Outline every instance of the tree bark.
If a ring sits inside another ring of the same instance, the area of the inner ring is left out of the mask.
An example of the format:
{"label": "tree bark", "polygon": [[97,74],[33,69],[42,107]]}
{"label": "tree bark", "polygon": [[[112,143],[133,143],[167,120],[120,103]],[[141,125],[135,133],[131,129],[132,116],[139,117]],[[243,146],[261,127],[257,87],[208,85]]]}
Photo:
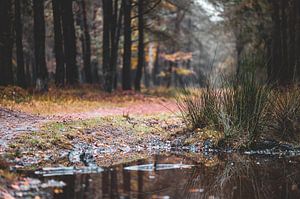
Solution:
{"label": "tree bark", "polygon": [[141,89],[141,85],[142,73],[144,66],[145,62],[144,41],[144,0],[139,0],[138,3],[138,36],[139,34],[138,43],[138,63],[136,75],[135,80],[135,89],[136,91],[140,91]]}
{"label": "tree bark", "polygon": [[131,68],[132,44],[132,36],[131,19],[132,1],[130,0],[123,0],[124,10],[124,48],[123,59],[122,78],[122,89],[125,90],[131,90],[132,88],[131,72]]}
{"label": "tree bark", "polygon": [[83,56],[84,66],[85,78],[87,83],[93,83],[91,68],[91,40],[87,18],[86,5],[85,0],[81,0],[82,22],[83,20]]}
{"label": "tree bark", "polygon": [[23,46],[23,32],[21,12],[21,0],[15,0],[15,25],[16,43],[16,47],[17,65],[17,82],[18,86],[25,88],[26,88],[24,61]]}
{"label": "tree bark", "polygon": [[289,64],[289,76],[291,77],[291,81],[295,81],[296,76],[295,74],[296,70],[295,65],[296,67],[296,53],[295,51],[296,47],[295,42],[296,44],[296,24],[297,14],[296,1],[298,0],[291,0],[289,6],[289,28],[288,30],[289,34],[288,47],[288,52],[289,58],[288,56]]}
{"label": "tree bark", "polygon": [[44,0],[33,0],[34,23],[34,43],[35,49],[35,65],[37,74],[36,85],[36,89],[39,91],[46,91],[48,88],[48,74],[46,62],[45,57],[45,29],[44,8]]}
{"label": "tree bark", "polygon": [[61,87],[65,86],[65,70],[64,55],[63,44],[62,25],[62,21],[61,4],[60,0],[52,0],[53,13],[54,29],[54,43],[55,47],[54,47],[56,63],[56,67],[55,82],[56,86]]}
{"label": "tree bark", "polygon": [[113,87],[113,89],[116,89],[118,80],[117,77],[117,68],[119,44],[121,32],[123,15],[123,3],[121,0],[121,5],[119,10],[119,0],[115,0],[113,6],[114,6],[112,18],[113,24],[112,22],[111,31],[112,34],[111,39],[111,54],[110,63],[111,79]]}
{"label": "tree bark", "polygon": [[159,85],[158,77],[160,69],[159,61],[160,47],[158,44],[156,51],[156,56],[154,66],[153,72],[152,76],[154,85],[157,86]]}
{"label": "tree bark", "polygon": [[119,12],[119,0],[103,0],[103,63],[104,85],[104,90],[107,92],[112,92],[115,87],[116,87],[117,73],[116,69],[118,57],[118,50],[120,35],[122,18],[123,16],[122,4]]}
{"label": "tree bark", "polygon": [[103,58],[103,66],[104,86],[104,90],[108,92],[112,92],[111,91],[109,80],[110,70],[109,72],[110,64],[110,51],[111,53],[110,44],[111,36],[110,31],[111,27],[110,29],[111,24],[110,23],[111,21],[112,9],[110,0],[102,0],[103,6],[103,44],[102,48]]}
{"label": "tree bark", "polygon": [[12,59],[12,49],[13,45],[12,32],[12,4],[10,0],[1,0],[0,3],[0,26],[2,30],[0,32],[0,85],[2,86],[6,86],[13,83]]}
{"label": "tree bark", "polygon": [[62,25],[63,29],[64,47],[65,56],[66,70],[66,83],[69,85],[74,85],[78,84],[78,68],[76,64],[76,39],[74,23],[74,19],[73,10],[72,6],[73,0],[63,0],[65,1],[61,1],[62,5]]}
{"label": "tree bark", "polygon": [[281,11],[281,29],[280,27],[281,35],[281,53],[282,61],[278,75],[279,79],[279,84],[283,86],[285,86],[291,83],[292,78],[291,73],[292,69],[289,67],[288,52],[288,37],[287,32],[288,28],[287,23],[287,13],[286,15],[287,9],[287,0],[281,0],[280,13]]}
{"label": "tree bark", "polygon": [[270,0],[270,1],[272,8],[272,24],[273,22],[271,41],[271,49],[270,47],[271,55],[271,60],[269,65],[268,66],[268,82],[271,84],[276,84],[278,80],[278,75],[282,64],[281,55],[281,34],[280,36],[281,30],[280,31],[281,26],[279,8],[279,4],[277,0]]}

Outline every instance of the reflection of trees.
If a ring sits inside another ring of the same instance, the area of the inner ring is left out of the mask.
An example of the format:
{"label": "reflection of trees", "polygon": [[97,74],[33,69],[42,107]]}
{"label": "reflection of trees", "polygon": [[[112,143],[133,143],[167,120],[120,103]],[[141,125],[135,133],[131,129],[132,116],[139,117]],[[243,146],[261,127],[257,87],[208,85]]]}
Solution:
{"label": "reflection of trees", "polygon": [[[138,199],[142,199],[144,198],[143,193],[143,181],[144,183],[143,174],[145,172],[139,171],[138,171]],[[142,162],[139,162],[139,164],[142,164]]]}
{"label": "reflection of trees", "polygon": [[[268,176],[261,176],[257,171],[265,168],[261,167],[257,169],[258,165],[252,161],[246,161],[242,156],[236,156],[233,161],[227,161],[224,169],[220,170],[216,177],[215,183],[210,186],[214,189],[215,193],[218,193],[221,197],[230,198],[243,198],[247,197],[256,198],[272,198],[272,193],[269,186],[264,186],[264,182],[263,179]],[[268,175],[267,173],[264,174]]]}
{"label": "reflection of trees", "polygon": [[122,170],[123,176],[123,188],[124,192],[126,195],[127,196],[130,198],[131,186],[131,179],[130,172],[126,170],[124,170],[124,168],[128,165],[123,165],[123,171]]}
{"label": "reflection of trees", "polygon": [[110,185],[111,183],[111,198],[119,198],[118,189],[118,178],[117,176],[118,172],[110,172],[111,177],[110,181],[111,179]]}
{"label": "reflection of trees", "polygon": [[109,194],[109,172],[106,172],[102,173],[102,181],[101,185],[103,198],[107,197]]}
{"label": "reflection of trees", "polygon": [[61,195],[57,198],[74,198],[76,189],[74,188],[76,188],[75,179],[76,179],[75,176],[66,176],[64,179],[64,181],[68,186],[65,187],[63,191],[64,191],[64,195],[63,196]]}
{"label": "reflection of trees", "polygon": [[[105,199],[114,198],[151,198],[157,196],[168,196],[171,198],[179,198],[198,199],[211,197],[228,199],[235,198],[300,198],[300,192],[298,186],[300,183],[300,165],[296,164],[291,164],[288,160],[280,159],[272,160],[260,159],[260,160],[246,156],[234,155],[224,155],[224,157],[220,156],[216,156],[202,163],[198,163],[196,168],[190,169],[182,169],[147,172],[141,171],[128,171],[123,168],[130,165],[121,165],[111,170],[107,170],[100,174],[69,176],[63,179],[68,185],[64,190],[61,198],[101,198]],[[197,157],[168,156],[155,157],[151,163],[178,163],[193,164]],[[147,161],[139,161],[135,164],[147,164]],[[196,156],[200,154],[194,154]]]}
{"label": "reflection of trees", "polygon": [[222,198],[290,198],[293,193],[291,191],[292,186],[297,183],[296,179],[298,178],[298,184],[299,182],[299,173],[292,172],[299,170],[291,165],[288,165],[285,160],[273,160],[266,162],[259,162],[248,157],[234,155],[231,160],[227,160],[223,169],[219,169],[215,176],[215,180],[205,185],[208,188],[201,198],[206,198],[212,195]]}

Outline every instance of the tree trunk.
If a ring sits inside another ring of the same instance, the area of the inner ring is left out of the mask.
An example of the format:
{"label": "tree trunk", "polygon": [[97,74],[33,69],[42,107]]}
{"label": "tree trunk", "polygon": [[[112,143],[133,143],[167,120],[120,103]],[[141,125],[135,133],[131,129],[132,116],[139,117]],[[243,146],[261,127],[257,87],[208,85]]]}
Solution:
{"label": "tree trunk", "polygon": [[[104,85],[104,90],[111,93],[116,86],[117,77],[117,73],[116,68],[117,70],[118,50],[119,42],[122,23],[123,11],[122,9],[123,3],[121,5],[121,9],[119,10],[119,0],[103,0],[103,63]],[[119,11],[119,15],[118,12]]]}
{"label": "tree trunk", "polygon": [[85,0],[81,0],[82,17],[83,27],[83,56],[84,66],[85,78],[87,83],[93,83],[92,79],[91,64],[91,40],[87,18],[86,5]]}
{"label": "tree trunk", "polygon": [[53,13],[54,29],[54,43],[55,47],[54,47],[56,63],[56,67],[55,82],[56,86],[61,87],[63,87],[65,83],[65,68],[64,57],[63,44],[62,25],[62,21],[61,4],[60,0],[52,0]]}
{"label": "tree trunk", "polygon": [[295,36],[296,30],[296,24],[297,14],[296,1],[299,1],[297,0],[292,0],[290,1],[289,10],[289,30],[288,28],[289,36],[288,45],[289,47],[288,52],[289,58],[288,56],[289,64],[289,71],[290,69],[289,76],[290,76],[292,81],[294,81],[296,76],[295,75],[296,69],[295,71],[296,61],[296,51],[295,53],[296,45],[295,46],[296,38],[296,34]]}
{"label": "tree trunk", "polygon": [[132,35],[131,20],[131,16],[132,4],[131,0],[123,0],[124,10],[124,46],[123,59],[122,78],[122,89],[125,90],[131,90],[132,88],[131,72],[131,68],[132,44]]}
{"label": "tree trunk", "polygon": [[111,49],[110,68],[113,87],[115,90],[117,86],[118,77],[117,79],[117,66],[119,45],[121,30],[122,26],[123,12],[123,2],[121,2],[120,10],[118,12],[119,6],[119,0],[115,0],[114,3],[113,18],[113,22],[111,28],[112,28],[111,31],[112,34],[111,39]]}
{"label": "tree trunk", "polygon": [[271,59],[270,63],[268,67],[268,82],[271,84],[276,84],[278,80],[278,75],[282,64],[281,57],[281,44],[280,39],[281,41],[280,30],[281,26],[280,25],[280,23],[279,4],[277,0],[271,0],[272,12],[272,21],[273,25],[272,29],[271,46]]}
{"label": "tree trunk", "polygon": [[26,88],[24,61],[23,46],[22,38],[23,38],[22,26],[21,9],[21,0],[15,0],[15,25],[16,43],[16,47],[17,65],[17,82],[18,86],[25,88]]}
{"label": "tree trunk", "polygon": [[111,36],[110,31],[111,27],[110,29],[111,24],[110,23],[111,21],[112,9],[110,0],[102,0],[103,2],[103,44],[102,48],[103,58],[102,57],[103,63],[103,69],[104,83],[104,87],[105,91],[110,92],[111,92],[111,88],[109,84],[110,74],[109,67],[110,69],[110,51],[111,53],[110,44]]}
{"label": "tree trunk", "polygon": [[139,34],[138,43],[138,63],[136,75],[135,80],[135,89],[136,91],[140,91],[141,90],[141,86],[142,72],[144,67],[145,61],[144,54],[145,56],[144,47],[144,0],[139,0],[138,3],[138,36]]}
{"label": "tree trunk", "polygon": [[113,66],[117,63],[116,58],[118,51],[116,44],[117,40],[117,30],[118,12],[118,0],[111,0],[110,5],[111,9],[112,7],[111,14],[111,19],[110,24],[111,22],[110,31],[110,35],[111,33],[110,40],[110,47],[111,45],[110,51],[111,49],[110,58],[110,76],[111,76],[109,81],[110,81],[111,84],[113,84],[113,82],[115,74],[115,66]]}
{"label": "tree trunk", "polygon": [[289,67],[288,52],[288,40],[287,29],[288,31],[287,24],[287,13],[286,15],[287,9],[287,0],[281,0],[281,24],[281,50],[282,56],[281,54],[282,60],[282,61],[278,75],[280,85],[285,86],[291,83],[292,78],[291,73],[292,69]]}
{"label": "tree trunk", "polygon": [[76,39],[74,23],[74,19],[72,6],[73,0],[63,0],[65,1],[61,1],[62,5],[62,25],[63,29],[64,47],[65,54],[66,72],[66,83],[69,85],[76,85],[78,82],[78,68],[76,64]]}
{"label": "tree trunk", "polygon": [[153,82],[155,86],[158,86],[159,84],[158,77],[160,69],[159,61],[160,47],[158,44],[156,52],[156,56],[154,66],[152,77],[153,77]]}
{"label": "tree trunk", "polygon": [[12,36],[12,4],[10,0],[1,0],[0,3],[0,26],[2,30],[0,32],[0,84],[1,86],[5,86],[13,83],[12,59],[12,49],[13,45]]}
{"label": "tree trunk", "polygon": [[48,86],[48,74],[45,57],[45,29],[44,8],[44,0],[33,0],[34,23],[34,31],[35,61],[36,70],[37,74],[36,85],[36,89],[39,91],[46,91]]}

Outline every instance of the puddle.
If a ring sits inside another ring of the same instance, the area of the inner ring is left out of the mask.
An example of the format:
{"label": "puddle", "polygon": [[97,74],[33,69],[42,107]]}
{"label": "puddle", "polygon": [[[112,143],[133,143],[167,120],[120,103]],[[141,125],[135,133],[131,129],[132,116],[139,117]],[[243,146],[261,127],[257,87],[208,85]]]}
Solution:
{"label": "puddle", "polygon": [[163,170],[180,169],[190,169],[195,166],[193,165],[175,164],[148,164],[144,165],[141,165],[125,167],[124,170],[137,171],[158,171]]}
{"label": "puddle", "polygon": [[33,172],[37,175],[41,175],[45,177],[52,176],[63,176],[81,174],[89,174],[96,173],[100,173],[104,170],[100,167],[96,167],[86,167],[80,168],[72,167],[68,167],[50,168],[44,168],[41,170],[40,170]]}
{"label": "puddle", "polygon": [[[29,176],[40,181],[44,186],[49,185],[46,189],[40,186],[36,193],[31,195],[36,196],[39,194],[39,198],[58,198],[109,199],[113,198],[120,199],[133,199],[137,198],[144,199],[183,199],[188,198],[192,199],[205,198],[216,199],[220,198],[224,199],[239,198],[300,198],[300,157],[294,157],[285,158],[275,157],[248,156],[236,154],[220,154],[207,157],[203,154],[195,153],[176,154],[175,153],[164,155],[153,155],[151,158],[109,168],[103,168],[90,166],[81,168],[72,167],[52,168],[45,168],[34,173]],[[50,186],[58,183],[61,185],[59,190]]]}

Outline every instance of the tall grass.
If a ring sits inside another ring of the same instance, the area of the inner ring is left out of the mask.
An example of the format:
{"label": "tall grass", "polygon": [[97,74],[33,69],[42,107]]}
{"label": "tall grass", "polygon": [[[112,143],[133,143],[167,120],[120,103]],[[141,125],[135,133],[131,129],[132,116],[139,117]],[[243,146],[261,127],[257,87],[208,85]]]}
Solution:
{"label": "tall grass", "polygon": [[185,91],[182,96],[178,98],[178,105],[185,121],[192,128],[201,128],[208,127],[218,131],[224,132],[224,137],[227,139],[232,139],[242,142],[238,145],[244,144],[248,145],[255,141],[263,131],[266,126],[267,120],[267,110],[270,104],[269,102],[270,90],[269,88],[256,82],[253,75],[244,75],[237,79],[231,80],[223,80],[222,86],[218,88],[211,85],[203,89],[193,92]]}
{"label": "tall grass", "polygon": [[270,89],[267,87],[256,82],[253,75],[245,75],[240,78],[235,80],[232,82],[226,83],[227,87],[222,93],[220,102],[221,104],[221,108],[219,111],[220,118],[219,122],[224,126],[224,132],[226,137],[232,137],[236,136],[243,137],[250,143],[256,140],[263,130],[266,125],[267,121],[267,117],[266,111],[269,105],[269,101]]}
{"label": "tall grass", "polygon": [[300,133],[300,90],[296,87],[291,87],[293,88],[278,91],[273,93],[270,102],[271,105],[269,111],[269,118],[270,122],[269,127],[269,132],[273,133],[275,136],[281,140],[288,141],[296,141],[300,139],[298,137]]}
{"label": "tall grass", "polygon": [[179,109],[180,109],[184,120],[190,129],[202,128],[209,128],[224,133],[224,138],[231,143],[234,143],[236,147],[249,146],[258,140],[262,137],[271,137],[279,140],[292,142],[300,140],[300,89],[296,86],[282,90],[275,89],[255,81],[255,77],[248,74],[232,80],[224,79],[221,87],[216,87],[210,85],[202,89],[185,89],[177,100]]}

